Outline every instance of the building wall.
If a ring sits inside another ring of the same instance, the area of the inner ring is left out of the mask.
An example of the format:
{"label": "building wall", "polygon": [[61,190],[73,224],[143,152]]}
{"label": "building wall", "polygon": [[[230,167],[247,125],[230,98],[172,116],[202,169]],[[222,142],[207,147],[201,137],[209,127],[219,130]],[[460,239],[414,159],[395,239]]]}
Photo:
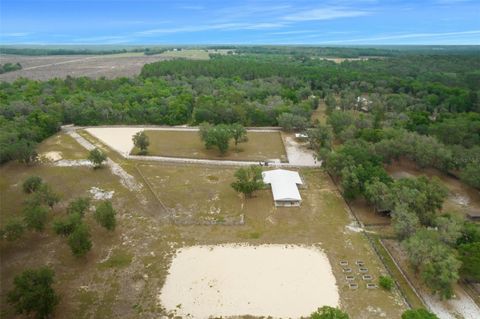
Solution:
{"label": "building wall", "polygon": [[275,201],[275,206],[280,207],[297,207],[301,205],[301,201]]}

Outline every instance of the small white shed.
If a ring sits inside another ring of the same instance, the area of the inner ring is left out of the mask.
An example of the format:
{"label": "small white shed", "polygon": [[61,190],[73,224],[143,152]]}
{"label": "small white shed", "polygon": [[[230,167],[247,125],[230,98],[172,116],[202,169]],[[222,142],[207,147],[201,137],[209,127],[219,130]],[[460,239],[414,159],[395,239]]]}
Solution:
{"label": "small white shed", "polygon": [[271,186],[274,201],[276,206],[300,206],[302,200],[297,185],[301,185],[303,183],[298,172],[280,169],[266,171],[262,173],[263,180],[265,184],[270,184]]}

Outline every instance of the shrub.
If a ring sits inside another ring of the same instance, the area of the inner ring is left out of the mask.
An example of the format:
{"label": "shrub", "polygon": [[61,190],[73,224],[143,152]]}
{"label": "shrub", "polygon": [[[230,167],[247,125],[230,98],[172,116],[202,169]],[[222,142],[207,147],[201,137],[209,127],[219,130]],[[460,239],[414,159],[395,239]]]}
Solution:
{"label": "shrub", "polygon": [[436,315],[424,309],[418,309],[414,310],[410,309],[412,310],[408,310],[403,313],[401,319],[439,319]]}
{"label": "shrub", "polygon": [[100,149],[96,148],[90,151],[88,159],[91,161],[94,166],[95,169],[101,167],[105,161],[106,161],[107,157]]}
{"label": "shrub", "polygon": [[380,276],[379,279],[379,283],[380,287],[381,287],[386,290],[390,291],[393,287],[394,286],[394,282],[392,278],[388,276]]}
{"label": "shrub", "polygon": [[43,231],[48,217],[48,210],[44,206],[38,205],[26,205],[23,211],[25,224],[28,229],[33,229],[37,231]]}
{"label": "shrub", "polygon": [[115,217],[116,213],[110,201],[104,201],[97,206],[94,216],[97,222],[102,226],[109,230],[114,230],[116,225],[116,221]]}
{"label": "shrub", "polygon": [[90,204],[90,199],[86,197],[80,197],[70,202],[67,208],[67,213],[69,214],[73,214],[78,213],[83,217],[85,213],[85,211],[89,208]]}
{"label": "shrub", "polygon": [[14,278],[14,289],[8,293],[7,298],[8,302],[15,306],[15,311],[19,314],[25,314],[27,315],[34,314],[36,318],[41,319],[50,317],[59,301],[59,298],[52,287],[54,280],[54,271],[47,267],[37,269],[35,270],[27,270]]}
{"label": "shrub", "polygon": [[37,176],[30,176],[24,181],[22,187],[24,192],[28,194],[28,193],[32,193],[37,191],[39,189],[43,182],[41,178]]}
{"label": "shrub", "polygon": [[74,232],[76,228],[80,225],[82,221],[81,220],[82,216],[80,213],[76,212],[67,216],[66,218],[62,219],[58,219],[54,221],[53,225],[53,229],[54,231],[57,235],[68,236]]}
{"label": "shrub", "polygon": [[2,231],[2,237],[9,241],[14,241],[20,238],[23,234],[25,230],[25,227],[22,221],[17,219],[10,219],[6,224]]}
{"label": "shrub", "polygon": [[349,318],[348,314],[340,310],[340,309],[327,306],[324,306],[320,308],[315,312],[310,315],[310,319],[349,319]]}
{"label": "shrub", "polygon": [[86,225],[81,223],[81,224],[77,226],[73,232],[69,235],[68,240],[68,244],[71,249],[73,254],[78,257],[84,256],[92,247],[92,243],[90,239],[91,237],[88,227]]}

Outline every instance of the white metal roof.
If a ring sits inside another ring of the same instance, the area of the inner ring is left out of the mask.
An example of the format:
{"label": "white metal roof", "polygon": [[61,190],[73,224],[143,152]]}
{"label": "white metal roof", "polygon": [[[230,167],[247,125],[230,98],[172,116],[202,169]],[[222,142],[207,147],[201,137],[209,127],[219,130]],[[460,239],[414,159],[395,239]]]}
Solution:
{"label": "white metal roof", "polygon": [[291,171],[280,169],[276,169],[263,172],[262,175],[264,183],[271,185],[273,196],[275,201],[289,201],[287,200],[296,201],[300,201],[301,197],[298,189],[297,184],[303,184],[298,172]]}

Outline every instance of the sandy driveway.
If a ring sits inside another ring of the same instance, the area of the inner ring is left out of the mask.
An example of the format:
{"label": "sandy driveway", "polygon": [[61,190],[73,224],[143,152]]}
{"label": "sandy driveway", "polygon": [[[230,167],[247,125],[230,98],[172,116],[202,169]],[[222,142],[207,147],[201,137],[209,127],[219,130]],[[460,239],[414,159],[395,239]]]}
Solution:
{"label": "sandy driveway", "polygon": [[194,318],[223,317],[248,315],[283,318],[293,318],[306,317],[323,305],[339,306],[339,293],[328,258],[321,250],[315,248],[291,245],[272,245],[250,246],[232,244],[234,245],[204,246],[193,246],[178,250],[171,265],[168,276],[159,296],[161,304],[171,313],[184,317],[188,315]]}
{"label": "sandy driveway", "polygon": [[293,136],[285,135],[284,138],[285,147],[287,154],[289,164],[301,166],[320,166],[320,163],[317,162],[314,156],[314,152],[308,149],[305,144],[297,142]]}

